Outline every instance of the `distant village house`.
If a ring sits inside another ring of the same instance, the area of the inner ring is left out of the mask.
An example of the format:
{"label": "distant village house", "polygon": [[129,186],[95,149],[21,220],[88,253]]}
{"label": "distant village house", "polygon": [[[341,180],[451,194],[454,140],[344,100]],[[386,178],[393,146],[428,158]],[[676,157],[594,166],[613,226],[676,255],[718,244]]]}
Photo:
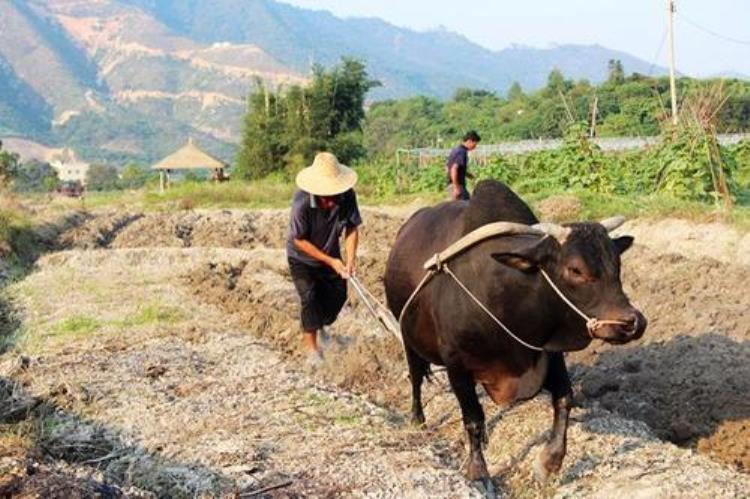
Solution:
{"label": "distant village house", "polygon": [[85,186],[90,164],[78,158],[73,150],[67,147],[49,156],[49,160],[50,166],[56,171],[60,181],[79,182]]}

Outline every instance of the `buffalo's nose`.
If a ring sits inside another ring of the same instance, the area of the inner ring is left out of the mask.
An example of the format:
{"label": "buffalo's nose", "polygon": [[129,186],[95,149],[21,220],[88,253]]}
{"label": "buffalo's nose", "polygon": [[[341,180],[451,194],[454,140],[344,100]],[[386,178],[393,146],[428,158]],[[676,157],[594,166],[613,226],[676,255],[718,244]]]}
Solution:
{"label": "buffalo's nose", "polygon": [[647,321],[644,315],[636,309],[633,312],[622,319],[623,325],[623,329],[629,337],[640,337],[646,329]]}

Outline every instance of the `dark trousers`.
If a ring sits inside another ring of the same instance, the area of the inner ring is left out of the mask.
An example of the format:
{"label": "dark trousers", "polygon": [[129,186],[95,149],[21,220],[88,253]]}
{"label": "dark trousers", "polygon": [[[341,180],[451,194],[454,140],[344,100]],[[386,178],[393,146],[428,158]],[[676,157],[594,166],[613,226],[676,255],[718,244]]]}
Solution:
{"label": "dark trousers", "polygon": [[314,331],[333,323],[343,307],[347,298],[347,283],[337,273],[327,266],[316,267],[305,264],[292,259],[288,259],[293,282],[300,298],[301,311],[300,312],[303,331]]}

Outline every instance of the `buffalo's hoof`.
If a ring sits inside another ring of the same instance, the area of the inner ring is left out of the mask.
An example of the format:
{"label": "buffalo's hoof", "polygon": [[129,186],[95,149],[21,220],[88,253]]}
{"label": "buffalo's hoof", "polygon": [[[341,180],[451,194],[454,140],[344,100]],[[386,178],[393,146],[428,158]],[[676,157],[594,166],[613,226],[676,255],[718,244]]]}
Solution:
{"label": "buffalo's hoof", "polygon": [[534,462],[533,471],[534,477],[538,482],[543,484],[549,481],[550,477],[560,471],[564,455],[557,455],[549,453],[545,448],[538,455]]}
{"label": "buffalo's hoof", "polygon": [[489,480],[489,474],[484,460],[481,456],[474,458],[470,459],[466,466],[465,472],[468,479],[472,481],[482,481]]}
{"label": "buffalo's hoof", "polygon": [[411,424],[416,427],[419,428],[424,428],[426,425],[426,421],[425,417],[423,413],[412,413],[411,420]]}
{"label": "buffalo's hoof", "polygon": [[497,495],[495,487],[493,481],[488,477],[483,479],[475,481],[476,486],[486,498],[491,499],[496,499]]}

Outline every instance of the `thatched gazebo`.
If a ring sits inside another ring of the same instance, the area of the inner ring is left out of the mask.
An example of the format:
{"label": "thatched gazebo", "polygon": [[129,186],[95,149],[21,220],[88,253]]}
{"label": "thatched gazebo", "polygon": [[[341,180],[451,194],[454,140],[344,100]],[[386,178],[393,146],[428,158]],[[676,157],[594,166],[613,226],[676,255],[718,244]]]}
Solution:
{"label": "thatched gazebo", "polygon": [[160,171],[160,192],[164,192],[165,186],[169,184],[169,175],[172,170],[184,170],[207,169],[214,171],[214,178],[218,180],[222,180],[226,178],[224,171],[229,165],[205,152],[194,143],[191,137],[185,146],[152,166],[152,169]]}

